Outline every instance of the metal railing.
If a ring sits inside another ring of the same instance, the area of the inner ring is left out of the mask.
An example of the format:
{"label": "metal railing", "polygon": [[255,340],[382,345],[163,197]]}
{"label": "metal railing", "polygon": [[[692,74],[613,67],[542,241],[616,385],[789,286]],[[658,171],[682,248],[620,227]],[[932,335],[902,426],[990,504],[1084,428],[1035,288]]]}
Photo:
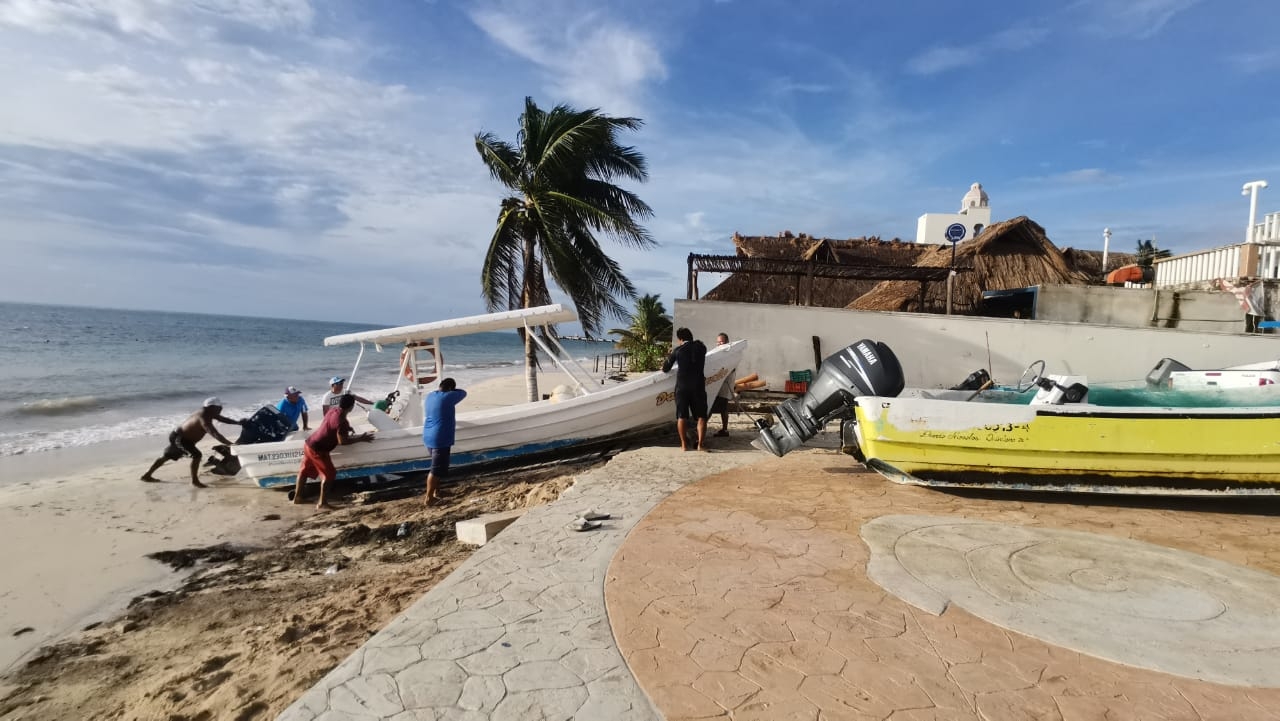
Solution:
{"label": "metal railing", "polygon": [[1258,243],[1273,242],[1280,242],[1280,212],[1265,215],[1262,223],[1259,223],[1253,226],[1250,238],[1252,242]]}
{"label": "metal railing", "polygon": [[1165,287],[1212,280],[1219,278],[1235,278],[1240,276],[1240,258],[1242,245],[1237,244],[1156,260],[1154,286]]}
{"label": "metal railing", "polygon": [[629,353],[625,352],[618,352],[601,356],[599,355],[595,356],[595,366],[594,373],[624,372],[627,371],[629,357]]}

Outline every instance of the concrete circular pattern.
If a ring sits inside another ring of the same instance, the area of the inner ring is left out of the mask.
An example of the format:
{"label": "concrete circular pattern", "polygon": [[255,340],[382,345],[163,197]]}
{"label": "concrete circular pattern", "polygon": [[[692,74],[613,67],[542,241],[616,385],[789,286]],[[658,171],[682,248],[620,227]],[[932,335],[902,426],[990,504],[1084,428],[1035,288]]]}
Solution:
{"label": "concrete circular pattern", "polygon": [[882,587],[922,610],[940,615],[950,603],[999,626],[1104,659],[1181,676],[1232,685],[1280,687],[1280,627],[1275,622],[1280,595],[1280,577],[1195,554],[1137,541],[1087,533],[936,516],[894,515],[875,518],[862,526],[861,535],[871,550],[868,576]]}

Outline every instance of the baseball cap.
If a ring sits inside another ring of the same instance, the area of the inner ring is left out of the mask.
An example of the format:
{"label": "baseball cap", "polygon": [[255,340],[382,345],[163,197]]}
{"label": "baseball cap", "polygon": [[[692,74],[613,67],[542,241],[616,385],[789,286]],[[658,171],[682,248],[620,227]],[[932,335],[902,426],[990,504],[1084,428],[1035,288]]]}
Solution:
{"label": "baseball cap", "polygon": [[300,395],[301,391],[297,387],[293,386],[288,386],[285,391],[285,395],[292,395],[296,394]]}
{"label": "baseball cap", "polygon": [[220,399],[216,396],[207,398],[203,403],[203,407],[207,408],[210,407],[222,407],[222,403]]}
{"label": "baseball cap", "polygon": [[330,385],[338,384],[341,383],[345,383],[345,378],[340,376],[333,376],[330,381]]}

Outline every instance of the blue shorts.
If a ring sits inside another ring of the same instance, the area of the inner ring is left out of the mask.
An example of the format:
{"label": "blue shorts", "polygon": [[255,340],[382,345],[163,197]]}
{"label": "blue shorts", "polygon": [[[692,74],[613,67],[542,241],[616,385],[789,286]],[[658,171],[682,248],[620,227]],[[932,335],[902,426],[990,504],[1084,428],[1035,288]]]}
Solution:
{"label": "blue shorts", "polygon": [[431,460],[430,472],[438,478],[443,478],[449,473],[450,461],[450,448],[430,448]]}

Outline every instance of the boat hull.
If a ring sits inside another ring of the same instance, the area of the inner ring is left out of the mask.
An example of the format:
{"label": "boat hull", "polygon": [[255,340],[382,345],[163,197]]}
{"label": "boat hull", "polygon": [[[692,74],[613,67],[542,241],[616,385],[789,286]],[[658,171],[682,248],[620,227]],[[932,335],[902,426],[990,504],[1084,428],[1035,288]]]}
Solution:
{"label": "boat hull", "polygon": [[[544,401],[468,412],[458,409],[455,445],[451,449],[451,468],[458,468],[504,461],[566,449],[668,424],[674,419],[674,374],[657,372],[585,395],[556,402]],[[331,454],[340,479],[382,474],[427,471],[431,465],[420,427],[379,430],[373,442],[340,446]],[[303,440],[291,440],[282,442],[233,447],[243,473],[261,487],[267,488],[294,484],[303,454]],[[731,379],[746,346],[746,341],[736,341],[709,351],[706,358],[706,380],[709,394],[714,394],[727,379]]]}
{"label": "boat hull", "polygon": [[943,487],[971,487],[1099,492],[1215,495],[1280,494],[1280,408],[1193,408],[1105,407],[1088,405],[1024,406],[916,398],[859,397],[855,402],[854,430],[858,451],[867,466],[898,482]]}

